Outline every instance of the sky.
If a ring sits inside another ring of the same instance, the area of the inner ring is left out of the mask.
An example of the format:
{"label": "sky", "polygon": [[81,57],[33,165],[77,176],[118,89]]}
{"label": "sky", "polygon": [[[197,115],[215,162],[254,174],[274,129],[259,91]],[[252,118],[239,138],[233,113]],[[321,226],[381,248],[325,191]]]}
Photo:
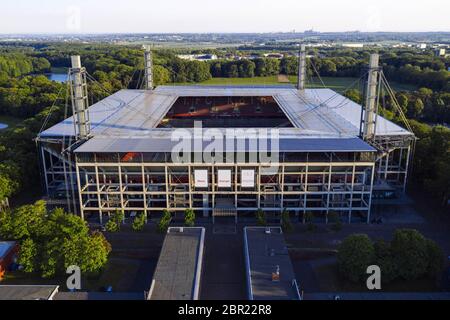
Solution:
{"label": "sky", "polygon": [[396,31],[400,32],[417,31],[450,31],[450,0],[351,0],[269,0],[226,0],[222,1],[200,0],[41,0],[9,0],[2,2],[0,9],[0,34],[35,33],[193,33],[228,32],[288,32],[294,30],[300,32],[310,29],[321,32],[334,31]]}

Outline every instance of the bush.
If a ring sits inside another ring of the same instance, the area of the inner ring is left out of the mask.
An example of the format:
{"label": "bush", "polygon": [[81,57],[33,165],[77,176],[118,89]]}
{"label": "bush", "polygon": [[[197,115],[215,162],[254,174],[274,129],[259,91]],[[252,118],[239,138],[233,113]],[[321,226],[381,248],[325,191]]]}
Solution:
{"label": "bush", "polygon": [[111,219],[106,223],[105,228],[107,232],[118,232],[120,230],[119,226],[114,219]]}
{"label": "bush", "polygon": [[258,209],[256,213],[257,224],[261,226],[263,226],[267,225],[266,216],[265,212],[261,209]]}
{"label": "bush", "polygon": [[292,222],[291,224],[290,217],[288,211],[284,210],[283,211],[281,216],[282,228],[284,232],[291,232],[293,229]]}
{"label": "bush", "polygon": [[163,215],[158,224],[157,227],[158,232],[163,233],[167,232],[167,230],[172,219],[170,212],[168,210],[164,210],[163,213]]}
{"label": "bush", "polygon": [[398,278],[398,269],[393,256],[391,248],[389,243],[388,243],[383,240],[379,240],[374,244],[375,252],[375,264],[379,266],[381,271],[381,281],[384,283],[388,283]]}
{"label": "bush", "polygon": [[118,231],[120,231],[122,223],[123,223],[125,216],[124,212],[122,211],[116,210],[112,218],[117,225]]}
{"label": "bush", "polygon": [[427,251],[428,247],[425,237],[416,230],[412,229],[400,229],[395,231],[391,245],[392,253],[395,258],[395,262],[398,268],[399,276],[406,280],[413,280],[419,278],[427,272],[428,266],[428,255]]}
{"label": "bush", "polygon": [[134,218],[132,225],[132,229],[135,231],[141,231],[144,229],[146,221],[146,217],[144,213],[142,213],[138,215]]}
{"label": "bush", "polygon": [[338,264],[339,270],[344,277],[353,281],[358,281],[364,276],[367,266],[374,264],[379,266],[381,270],[381,279],[383,283],[388,283],[399,278],[407,280],[412,280],[427,276],[435,278],[439,278],[442,272],[444,266],[445,258],[441,249],[434,241],[427,239],[417,231],[412,229],[399,229],[394,233],[394,237],[391,243],[380,240],[373,245],[367,235],[352,235],[346,238],[339,248],[338,255]]}
{"label": "bush", "polygon": [[27,273],[31,273],[35,271],[35,267],[37,258],[37,246],[34,241],[30,238],[28,238],[21,242],[18,258],[18,263],[23,267],[23,271]]}
{"label": "bush", "polygon": [[193,210],[191,209],[186,209],[185,212],[185,226],[191,227],[195,225],[195,214]]}
{"label": "bush", "polygon": [[427,275],[433,278],[439,278],[443,270],[445,262],[445,257],[443,252],[441,248],[433,241],[429,239],[426,240],[427,249],[427,253],[428,259]]}
{"label": "bush", "polygon": [[340,245],[337,256],[337,261],[340,274],[344,277],[354,282],[361,280],[366,274],[367,267],[373,263],[375,259],[375,250],[372,242],[366,234],[355,234],[347,237]]}

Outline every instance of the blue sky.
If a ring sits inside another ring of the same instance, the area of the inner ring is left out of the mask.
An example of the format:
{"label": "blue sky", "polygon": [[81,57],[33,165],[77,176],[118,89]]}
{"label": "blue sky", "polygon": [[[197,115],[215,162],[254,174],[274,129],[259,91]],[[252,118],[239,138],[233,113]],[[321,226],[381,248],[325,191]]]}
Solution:
{"label": "blue sky", "polygon": [[412,0],[408,1],[390,0],[324,0],[320,1],[284,0],[227,0],[223,1],[199,0],[83,0],[76,1],[64,0],[9,0],[2,2],[0,14],[0,33],[113,33],[136,32],[148,33],[195,32],[256,32],[301,31],[312,28],[318,31],[347,31],[351,30],[370,31],[450,31],[450,0]]}

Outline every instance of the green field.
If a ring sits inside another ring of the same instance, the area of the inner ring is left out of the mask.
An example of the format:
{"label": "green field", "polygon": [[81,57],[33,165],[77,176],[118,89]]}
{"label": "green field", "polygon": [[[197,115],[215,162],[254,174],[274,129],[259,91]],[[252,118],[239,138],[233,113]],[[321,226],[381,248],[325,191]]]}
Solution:
{"label": "green field", "polygon": [[[278,82],[278,76],[269,76],[265,77],[241,78],[212,78],[206,81],[196,84],[199,85],[286,85],[286,83]],[[359,86],[355,82],[358,78],[342,77],[321,77],[326,87],[334,90],[338,92],[343,92],[354,83],[355,83],[353,87]],[[395,91],[411,91],[417,89],[415,86],[395,83],[396,82],[391,82],[390,84]],[[307,87],[315,87],[319,88],[323,87],[319,79],[314,77],[312,83],[307,83]],[[295,76],[289,76],[290,83],[295,85],[297,77]],[[190,84],[192,83],[184,83],[184,85]]]}
{"label": "green field", "polygon": [[277,76],[269,76],[265,77],[242,78],[212,78],[203,82],[197,84],[201,85],[275,85],[279,84],[281,85],[286,83],[279,83]]}

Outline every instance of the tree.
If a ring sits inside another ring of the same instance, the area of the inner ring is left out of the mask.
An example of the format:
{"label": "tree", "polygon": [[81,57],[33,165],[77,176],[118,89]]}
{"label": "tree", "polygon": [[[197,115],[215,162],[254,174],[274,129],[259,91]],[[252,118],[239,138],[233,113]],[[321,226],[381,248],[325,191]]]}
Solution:
{"label": "tree", "polygon": [[427,240],[416,230],[412,229],[400,229],[395,231],[391,245],[392,255],[394,256],[396,264],[398,268],[399,276],[406,280],[413,280],[418,278],[426,273],[428,266]]}
{"label": "tree", "polygon": [[374,246],[375,250],[375,264],[379,266],[381,270],[381,281],[384,283],[388,283],[398,278],[398,269],[391,250],[390,243],[383,241],[385,240],[380,240],[375,242]]}
{"label": "tree", "polygon": [[132,229],[135,231],[141,231],[144,229],[146,221],[146,217],[144,213],[142,213],[138,215],[134,218],[132,225]]}
{"label": "tree", "polygon": [[170,74],[169,70],[159,65],[155,65],[153,69],[154,74],[153,75],[154,85],[156,86],[165,84],[170,82]]}
{"label": "tree", "polygon": [[121,228],[121,226],[123,223],[125,218],[125,214],[123,210],[119,210],[117,208],[112,217],[112,218],[116,224],[118,229],[119,232]]}
{"label": "tree", "polygon": [[282,74],[291,75],[297,75],[298,71],[298,59],[295,57],[285,57],[281,59],[280,66],[280,71]]}
{"label": "tree", "polygon": [[[83,272],[98,272],[106,263],[111,247],[101,233],[90,234],[87,224],[78,216],[66,212],[62,209],[58,208],[50,212],[46,210],[45,202],[39,201],[32,205],[23,206],[10,213],[10,218],[1,217],[2,221],[7,221],[12,226],[11,231],[17,228],[12,235],[22,240],[19,255],[19,263],[23,265],[25,272],[40,272],[43,277],[49,278],[65,273],[66,268],[71,265],[78,265]],[[25,215],[28,215],[28,223],[23,223]]]}
{"label": "tree", "polygon": [[37,247],[35,243],[31,238],[28,238],[21,242],[18,258],[18,263],[23,267],[23,271],[29,273],[31,273],[35,271],[36,262],[37,256]]}
{"label": "tree", "polygon": [[418,118],[421,116],[424,109],[424,105],[422,99],[418,98],[416,100],[409,104],[408,109],[408,116],[414,118]]}
{"label": "tree", "polygon": [[195,224],[195,214],[193,210],[191,209],[186,209],[185,212],[185,225],[189,227],[193,227]]}
{"label": "tree", "polygon": [[324,59],[321,66],[320,71],[321,74],[327,76],[334,76],[337,71],[337,69],[336,65],[332,60],[328,59]]}
{"label": "tree", "polygon": [[339,247],[337,257],[338,268],[341,275],[351,281],[356,282],[362,279],[366,274],[367,267],[373,263],[375,259],[375,250],[373,244],[367,235],[363,234],[353,234],[344,239]]}
{"label": "tree", "polygon": [[282,214],[281,215],[281,222],[282,228],[284,232],[291,232],[293,229],[292,222],[291,224],[289,213],[287,210],[283,210]]}
{"label": "tree", "polygon": [[37,201],[35,204],[22,206],[16,209],[12,212],[7,213],[10,215],[8,219],[9,225],[9,231],[8,238],[12,240],[21,240],[30,237],[34,237],[38,235],[42,235],[48,228],[45,222],[47,212],[46,209],[46,205],[44,201]]}
{"label": "tree", "polygon": [[81,257],[81,263],[78,264],[82,272],[86,272],[95,273],[102,269],[106,264],[108,260],[108,256],[112,249],[111,246],[102,233],[98,232],[94,232],[90,237],[84,238],[80,241],[83,253]]}
{"label": "tree", "polygon": [[407,113],[408,109],[408,105],[409,103],[407,95],[401,93],[396,96],[398,97],[396,97],[400,107],[404,113]]}
{"label": "tree", "polygon": [[172,217],[169,211],[164,209],[162,217],[159,222],[157,226],[157,228],[158,232],[163,233],[165,233],[167,230],[172,219]]}
{"label": "tree", "polygon": [[350,89],[346,91],[345,90],[344,96],[355,102],[359,104],[362,102],[362,97],[360,91],[356,89]]}
{"label": "tree", "polygon": [[120,229],[118,225],[114,219],[109,219],[105,226],[106,231],[114,233],[114,232],[118,232]]}

